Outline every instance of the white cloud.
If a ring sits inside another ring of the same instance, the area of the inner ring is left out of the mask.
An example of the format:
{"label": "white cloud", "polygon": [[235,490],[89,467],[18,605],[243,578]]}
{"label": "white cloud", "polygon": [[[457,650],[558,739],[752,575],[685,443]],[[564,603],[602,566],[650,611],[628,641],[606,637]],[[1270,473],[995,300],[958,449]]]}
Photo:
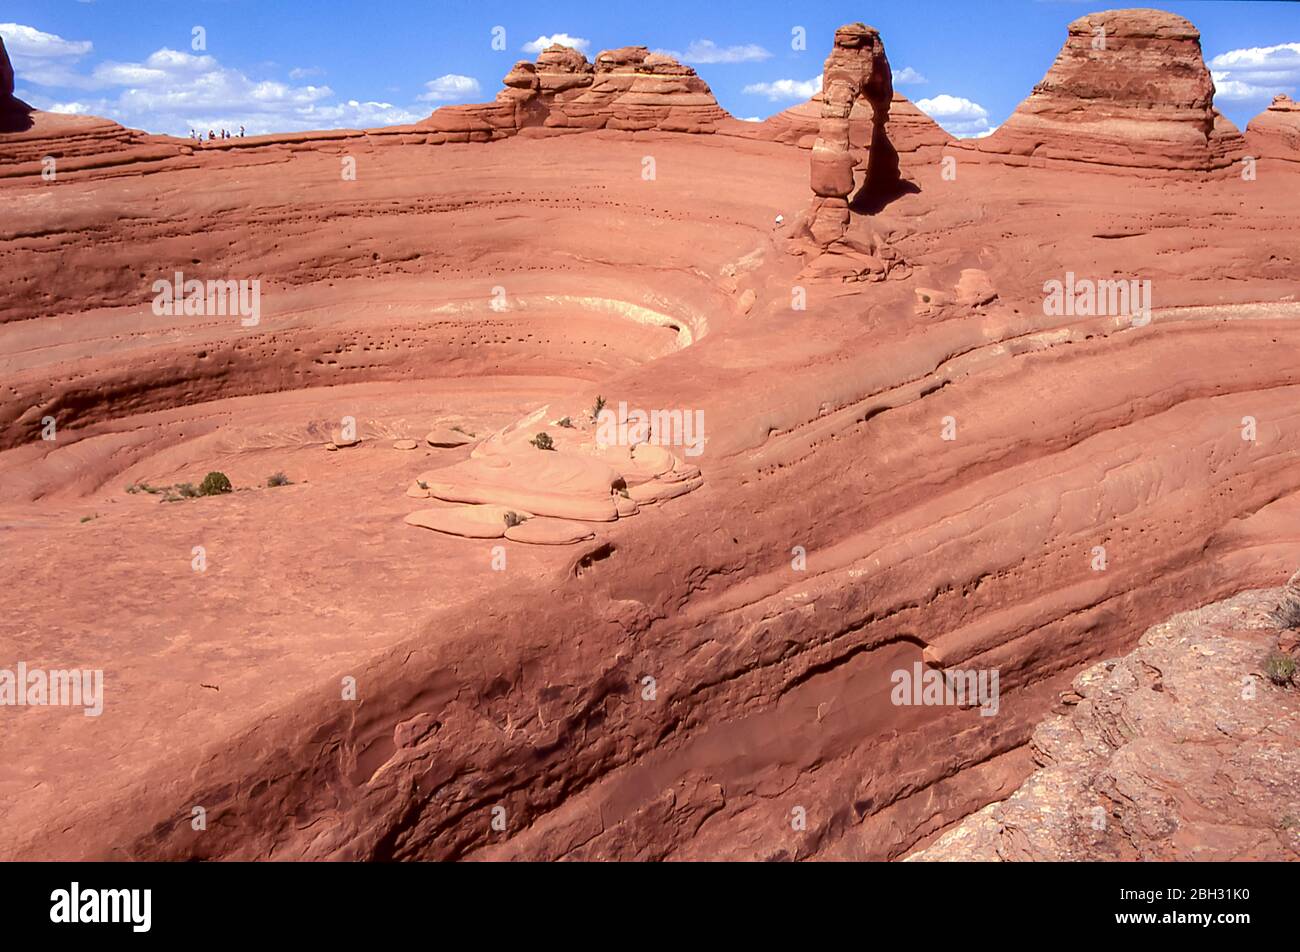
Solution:
{"label": "white cloud", "polygon": [[911,67],[907,66],[898,71],[894,71],[892,75],[893,82],[896,84],[909,85],[915,85],[924,84],[928,82],[927,78]]}
{"label": "white cloud", "polygon": [[989,126],[987,109],[977,103],[962,97],[941,94],[931,98],[919,99],[915,104],[920,110],[932,118],[949,133],[959,138],[982,137],[991,133],[995,127]]}
{"label": "white cloud", "polygon": [[735,45],[727,47],[720,47],[712,40],[693,40],[684,52],[669,50],[659,50],[655,51],[672,57],[682,63],[705,64],[717,64],[761,61],[770,58],[772,54],[762,46],[755,44]]}
{"label": "white cloud", "polygon": [[[4,23],[0,28],[8,50],[17,51],[12,56],[19,81],[53,89],[58,94],[28,93],[24,98],[38,108],[59,112],[105,116],[131,127],[184,136],[191,130],[226,129],[234,132],[244,125],[248,134],[401,124],[417,122],[428,114],[425,107],[353,99],[336,100],[334,91],[327,85],[303,85],[250,77],[240,70],[222,66],[215,57],[162,48],[140,62],[102,61],[86,72],[75,69],[76,62],[93,48],[89,42],[71,41],[27,27]],[[68,96],[67,91],[96,92],[99,96]]]}
{"label": "white cloud", "polygon": [[1294,91],[1300,83],[1300,44],[1294,42],[1265,47],[1241,48],[1217,55],[1209,63],[1216,89],[1216,98],[1229,101],[1267,100],[1277,93]]}
{"label": "white cloud", "polygon": [[12,23],[0,23],[0,34],[11,57],[53,58],[78,58],[93,51],[93,43],[89,41],[69,41],[57,35],[44,32],[29,26]]}
{"label": "white cloud", "polygon": [[809,99],[821,89],[822,77],[820,75],[805,81],[789,79],[782,79],[770,82],[763,82],[746,85],[742,90],[744,94],[761,95],[772,101],[792,100],[800,101]]}
{"label": "white cloud", "polygon": [[65,103],[52,103],[46,111],[58,114],[67,114],[84,115],[91,114],[91,107],[86,104],[78,102],[69,102]]}
{"label": "white cloud", "polygon": [[480,94],[480,85],[476,78],[455,74],[447,74],[425,83],[426,92],[417,97],[420,101],[433,102],[446,102],[465,101]]}
{"label": "white cloud", "polygon": [[23,80],[46,86],[78,86],[81,78],[74,68],[77,61],[94,49],[91,41],[74,41],[24,25],[12,23],[0,23],[0,33],[16,73]]}
{"label": "white cloud", "polygon": [[523,51],[532,54],[537,54],[552,45],[558,44],[570,47],[586,53],[590,46],[590,41],[584,38],[572,36],[563,32],[548,35],[541,35],[535,40],[525,44],[522,48]]}
{"label": "white cloud", "polygon": [[298,80],[322,76],[326,73],[323,68],[316,66],[311,67],[297,67],[290,70],[289,75],[291,79]]}
{"label": "white cloud", "polygon": [[1248,82],[1228,79],[1227,74],[1219,72],[1211,72],[1215,87],[1215,101],[1240,102],[1269,99],[1277,92],[1289,92],[1291,87],[1258,86]]}

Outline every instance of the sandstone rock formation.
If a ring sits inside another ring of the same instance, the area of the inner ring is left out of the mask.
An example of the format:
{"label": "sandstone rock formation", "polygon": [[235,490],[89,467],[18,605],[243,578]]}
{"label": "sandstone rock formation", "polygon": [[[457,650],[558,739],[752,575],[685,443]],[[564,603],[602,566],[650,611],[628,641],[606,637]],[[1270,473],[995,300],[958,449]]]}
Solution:
{"label": "sandstone rock formation", "polygon": [[1300,860],[1300,746],[1294,741],[1300,725],[1300,689],[1272,684],[1261,672],[1262,662],[1278,641],[1268,613],[1279,590],[1249,593],[1174,617],[1146,631],[1133,653],[1096,664],[1077,676],[1063,701],[1068,712],[1044,722],[1034,731],[1032,745],[1040,768],[1010,797],[978,811],[908,859],[983,861],[1203,861]]}
{"label": "sandstone rock formation", "polygon": [[[0,613],[0,656],[108,667],[108,714],[99,720],[40,711],[5,719],[0,756],[0,857],[107,859],[895,859],[1013,792],[1036,770],[1030,737],[1079,673],[1131,651],[1144,630],[1179,611],[1287,577],[1300,539],[1299,194],[1290,175],[1226,176],[1186,189],[1136,168],[964,162],[953,180],[933,161],[907,162],[909,189],[806,262],[783,252],[809,196],[809,152],[775,140],[652,133],[662,174],[652,190],[633,173],[647,147],[625,131],[566,136],[539,124],[487,147],[426,148],[443,134],[411,128],[267,136],[69,175],[0,177],[0,517],[7,612]],[[699,460],[662,445],[589,447],[578,423],[599,395],[636,408],[697,408],[709,425]],[[892,703],[891,672],[944,663],[1001,670],[1000,713]],[[1045,314],[1043,283],[1066,275],[1151,277],[1157,302],[1142,329],[1120,315]],[[150,284],[179,270],[196,279],[260,279],[262,322],[153,313]],[[240,492],[167,504],[123,486],[193,482],[220,468]],[[804,280],[821,263],[871,278],[854,284]],[[333,453],[320,448],[350,415],[360,443]],[[585,71],[568,56],[549,82],[581,84]],[[434,445],[392,452],[392,441],[431,430]],[[340,153],[358,157],[357,180],[340,179]],[[543,428],[555,438],[554,454],[528,444]],[[1245,415],[1258,419],[1259,440],[1241,439]],[[340,699],[341,677],[356,678],[357,700]],[[207,571],[190,568],[196,544],[208,549]],[[207,830],[190,825],[193,804],[208,810]],[[260,489],[279,470],[293,485]],[[0,133],[0,157],[22,138]]]}
{"label": "sandstone rock formation", "polygon": [[855,173],[856,164],[850,145],[851,115],[854,104],[864,98],[871,109],[871,128],[867,167],[862,187],[865,192],[880,191],[898,182],[898,158],[884,131],[893,97],[892,75],[879,32],[861,23],[843,25],[836,31],[832,50],[824,64],[821,117],[810,160],[810,184],[815,197],[809,215],[809,230],[815,242],[825,248],[842,238],[848,229],[850,213],[849,201],[856,188]]}
{"label": "sandstone rock formation", "polygon": [[1246,136],[1251,150],[1258,157],[1265,157],[1300,164],[1300,104],[1284,94],[1276,96],[1269,107],[1247,125]]}
{"label": "sandstone rock formation", "polygon": [[[602,445],[590,419],[551,429],[550,449],[540,449],[533,438],[545,415],[545,408],[513,423],[475,446],[469,458],[420,474],[406,492],[406,496],[470,505],[414,512],[406,523],[455,535],[486,538],[480,525],[485,522],[513,541],[552,545],[572,544],[592,537],[594,526],[635,515],[642,505],[652,505],[685,495],[704,485],[699,468],[683,461],[665,447],[647,443]],[[518,514],[520,525],[498,526],[503,506]],[[460,530],[468,524],[477,534]],[[488,515],[480,517],[473,513],[479,508]]]}
{"label": "sandstone rock formation", "polygon": [[701,133],[711,132],[731,117],[717,104],[707,84],[691,68],[640,45],[602,51],[591,64],[579,50],[557,44],[542,51],[535,62],[519,61],[505,77],[505,87],[492,104],[443,107],[417,126],[432,133],[430,141],[488,141],[528,130],[531,134],[554,134],[599,129]]}
{"label": "sandstone rock formation", "polygon": [[1206,171],[1224,168],[1241,156],[1244,142],[1238,130],[1213,107],[1214,84],[1202,56],[1199,31],[1185,18],[1158,10],[1130,9],[1088,14],[1070,23],[1067,41],[1047,74],[1015,112],[988,138],[963,141],[962,146],[1018,164],[1064,161],[1148,171]]}

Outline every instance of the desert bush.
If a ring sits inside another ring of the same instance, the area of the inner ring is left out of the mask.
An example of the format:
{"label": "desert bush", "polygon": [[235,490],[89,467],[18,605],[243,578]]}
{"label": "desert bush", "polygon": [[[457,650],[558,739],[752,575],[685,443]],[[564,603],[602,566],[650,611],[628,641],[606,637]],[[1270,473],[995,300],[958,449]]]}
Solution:
{"label": "desert bush", "polygon": [[557,421],[556,425],[563,428],[575,428],[569,416],[566,416]]}
{"label": "desert bush", "polygon": [[269,476],[266,481],[267,488],[272,488],[290,485],[291,482],[284,472],[277,471]]}
{"label": "desert bush", "polygon": [[546,432],[540,432],[529,442],[540,450],[554,450],[554,441]]}
{"label": "desert bush", "polygon": [[1290,683],[1296,674],[1296,660],[1285,653],[1273,652],[1265,662],[1264,672],[1271,682],[1280,686],[1284,686]]}
{"label": "desert bush", "polygon": [[1284,588],[1282,597],[1275,612],[1276,619],[1280,627],[1287,628],[1300,628],[1300,571],[1293,575]]}
{"label": "desert bush", "polygon": [[592,412],[593,419],[598,419],[601,412],[607,404],[603,396],[598,395],[595,402]]}
{"label": "desert bush", "polygon": [[200,495],[209,496],[223,494],[232,492],[233,487],[227,476],[223,473],[214,471],[207,474],[201,483],[198,491]]}

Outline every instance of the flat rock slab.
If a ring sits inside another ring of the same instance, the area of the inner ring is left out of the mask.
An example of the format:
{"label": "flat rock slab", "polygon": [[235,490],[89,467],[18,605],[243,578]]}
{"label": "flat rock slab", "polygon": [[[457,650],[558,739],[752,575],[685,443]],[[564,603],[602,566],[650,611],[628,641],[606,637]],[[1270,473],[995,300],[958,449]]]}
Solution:
{"label": "flat rock slab", "polygon": [[430,495],[451,502],[499,505],[562,519],[602,522],[614,521],[618,515],[612,493],[614,484],[622,477],[618,472],[599,460],[586,456],[530,449],[472,458],[445,468],[424,473],[418,478],[429,486]]}
{"label": "flat rock slab", "polygon": [[703,479],[698,478],[672,482],[653,481],[629,488],[629,495],[633,501],[640,505],[653,504],[687,494],[703,484]]}
{"label": "flat rock slab", "polygon": [[539,517],[505,529],[504,536],[509,540],[524,543],[547,545],[566,545],[586,540],[595,537],[589,524],[567,520]]}
{"label": "flat rock slab", "polygon": [[399,450],[415,450],[419,445],[416,440],[402,439],[403,440],[398,440],[393,443],[393,448]]}
{"label": "flat rock slab", "polygon": [[490,539],[504,537],[506,533],[505,515],[510,511],[507,507],[488,505],[466,505],[416,511],[406,516],[404,521],[408,524],[466,538]]}
{"label": "flat rock slab", "polygon": [[475,441],[475,437],[447,427],[439,426],[430,431],[425,438],[427,443],[432,446],[442,448],[453,448],[469,444]]}

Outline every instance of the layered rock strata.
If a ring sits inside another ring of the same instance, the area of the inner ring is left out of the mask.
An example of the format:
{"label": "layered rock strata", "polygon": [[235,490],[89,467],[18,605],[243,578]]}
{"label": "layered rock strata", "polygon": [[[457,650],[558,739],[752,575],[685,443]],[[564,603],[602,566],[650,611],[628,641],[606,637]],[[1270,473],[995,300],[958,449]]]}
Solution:
{"label": "layered rock strata", "polygon": [[1225,168],[1242,155],[1243,140],[1236,128],[1213,107],[1214,84],[1202,56],[1199,31],[1189,21],[1177,15],[1150,9],[1127,9],[1088,14],[1070,23],[1066,42],[1048,73],[1016,111],[990,137],[965,142],[962,146],[1016,163],[1064,161],[1156,171],[1206,171]]}
{"label": "layered rock strata", "polygon": [[909,858],[915,860],[1007,861],[1112,860],[1183,861],[1300,860],[1300,752],[1293,740],[1300,725],[1300,694],[1295,685],[1274,683],[1264,673],[1265,660],[1279,641],[1270,607],[1278,601],[1278,591],[1251,592],[1177,616],[1146,631],[1133,653],[1093,665],[1078,676],[1062,699],[1067,712],[1037,726],[1031,743],[1040,767],[1011,797],[978,811]]}
{"label": "layered rock strata", "polygon": [[728,113],[718,105],[708,85],[691,68],[666,55],[655,53],[640,45],[602,51],[592,63],[579,51],[556,43],[542,52],[536,62],[518,61],[504,79],[505,87],[490,104],[445,107],[436,111],[418,127],[433,133],[429,141],[488,141],[530,130],[534,135],[600,129],[701,133],[713,132],[719,123],[732,121]]}

